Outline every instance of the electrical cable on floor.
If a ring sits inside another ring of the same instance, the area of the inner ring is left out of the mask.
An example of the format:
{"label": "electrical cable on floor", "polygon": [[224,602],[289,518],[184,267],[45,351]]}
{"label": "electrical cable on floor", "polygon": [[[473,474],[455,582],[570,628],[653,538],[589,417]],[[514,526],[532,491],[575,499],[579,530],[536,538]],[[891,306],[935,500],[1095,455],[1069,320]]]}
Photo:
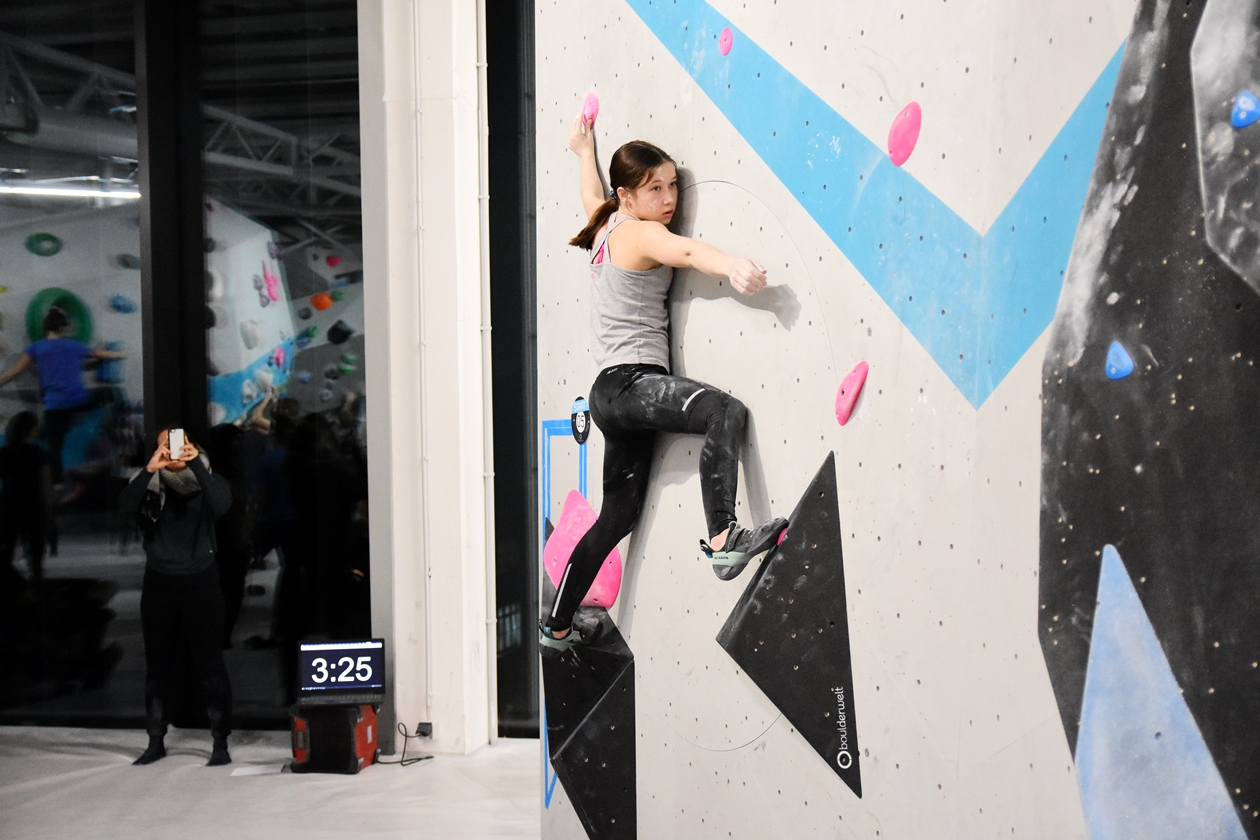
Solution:
{"label": "electrical cable on floor", "polygon": [[420,732],[421,727],[418,724],[418,731],[414,734],[409,733],[404,723],[400,722],[397,725],[397,730],[403,737],[403,744],[400,759],[396,761],[389,761],[380,759],[376,760],[378,764],[396,764],[405,767],[433,757],[432,755],[426,755],[417,757],[407,758],[407,745],[409,740],[422,737],[427,737],[427,734]]}

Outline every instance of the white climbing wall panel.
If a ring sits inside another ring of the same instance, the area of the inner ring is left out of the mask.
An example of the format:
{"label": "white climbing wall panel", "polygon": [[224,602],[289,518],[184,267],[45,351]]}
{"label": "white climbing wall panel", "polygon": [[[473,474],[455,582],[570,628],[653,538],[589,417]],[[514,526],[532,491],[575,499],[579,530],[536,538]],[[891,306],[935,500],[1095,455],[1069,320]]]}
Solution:
{"label": "white climbing wall panel", "polygon": [[[978,396],[964,392],[875,287],[888,277],[859,271],[836,241],[700,85],[701,63],[724,60],[715,46],[694,48],[681,64],[650,23],[654,0],[537,0],[538,389],[541,420],[567,420],[575,397],[585,396],[597,372],[589,353],[586,254],[565,244],[585,223],[577,187],[578,159],[566,149],[565,134],[588,92],[597,91],[601,107],[596,129],[602,167],[620,143],[641,138],[660,145],[681,164],[686,232],[766,265],[772,286],[755,298],[738,297],[717,279],[678,271],[672,293],[674,371],[727,389],[749,407],[753,419],[741,474],[739,516],[746,522],[789,513],[829,451],[836,455],[864,797],[857,799],[714,640],[749,578],[719,582],[696,547],[704,531],[697,470],[700,438],[661,436],[645,513],[622,551],[627,565],[620,598],[610,613],[635,656],[638,834],[642,837],[1084,837],[1077,778],[1036,636],[1042,337],[1035,330],[1011,368]],[[1133,11],[1131,0],[1036,2],[754,0],[706,4],[681,0],[697,10],[716,9],[735,31],[731,56],[754,43],[798,82],[782,98],[809,91],[880,149],[895,115],[912,100],[923,108],[922,132],[903,171],[980,235],[987,233],[1125,43]],[[550,518],[555,519],[578,470],[573,439],[551,437]],[[549,840],[586,836],[559,785],[546,795],[542,835]],[[846,427],[834,418],[835,392],[846,373],[862,359],[871,366],[864,392]],[[602,443],[597,430],[588,443],[588,497],[599,508]]]}

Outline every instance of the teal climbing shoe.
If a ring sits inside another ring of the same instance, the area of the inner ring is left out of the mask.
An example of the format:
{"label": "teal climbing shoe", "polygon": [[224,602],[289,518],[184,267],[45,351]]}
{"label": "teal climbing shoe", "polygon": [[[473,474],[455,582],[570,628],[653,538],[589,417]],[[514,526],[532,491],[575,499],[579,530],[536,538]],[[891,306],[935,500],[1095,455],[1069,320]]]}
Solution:
{"label": "teal climbing shoe", "polygon": [[597,620],[580,617],[575,617],[568,633],[562,638],[557,639],[551,634],[555,632],[540,619],[539,624],[540,633],[539,642],[539,650],[542,655],[550,657],[559,655],[576,646],[585,646],[591,644],[601,637],[603,630],[602,623]]}
{"label": "teal climbing shoe", "polygon": [[723,550],[715,550],[703,539],[700,543],[703,552],[710,559],[714,573],[720,579],[726,581],[736,578],[752,560],[761,558],[777,545],[778,537],[788,526],[788,521],[781,517],[772,520],[753,530],[745,529],[736,522],[732,522]]}

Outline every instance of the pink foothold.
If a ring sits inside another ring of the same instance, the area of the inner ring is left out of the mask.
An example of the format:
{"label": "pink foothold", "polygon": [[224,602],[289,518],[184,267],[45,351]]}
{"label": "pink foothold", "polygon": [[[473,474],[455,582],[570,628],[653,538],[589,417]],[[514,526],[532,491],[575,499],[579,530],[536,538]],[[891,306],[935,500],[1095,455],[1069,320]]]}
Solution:
{"label": "pink foothold", "polygon": [[[582,495],[576,491],[571,491],[566,498],[563,509],[555,529],[546,543],[543,556],[545,569],[554,586],[559,586],[563,572],[578,542],[596,521],[597,514]],[[602,565],[593,584],[582,601],[580,606],[595,606],[609,608],[616,602],[622,577],[622,563],[619,551],[615,546]]]}
{"label": "pink foothold", "polygon": [[272,301],[278,300],[279,282],[279,278],[274,274],[270,272],[265,262],[263,264],[263,274],[267,296]]}
{"label": "pink foothold", "polygon": [[336,268],[342,262],[342,258],[337,255],[331,255],[331,254],[326,257],[326,264],[330,267]]}
{"label": "pink foothold", "polygon": [[862,390],[869,367],[865,361],[860,361],[843,380],[837,395],[835,407],[836,416],[840,425],[844,426],[848,421],[854,409],[855,404]]}
{"label": "pink foothold", "polygon": [[900,166],[909,158],[915,147],[920,134],[922,115],[920,105],[916,102],[910,102],[894,119],[888,137],[888,149],[891,162],[896,166]]}
{"label": "pink foothold", "polygon": [[786,538],[787,534],[787,529],[785,528],[780,534],[776,542],[776,546],[781,545]]}
{"label": "pink foothold", "polygon": [[730,52],[733,42],[733,34],[730,28],[724,28],[719,36],[719,50],[721,54],[725,56]]}
{"label": "pink foothold", "polygon": [[593,126],[598,115],[599,111],[599,100],[596,93],[592,92],[587,94],[583,104],[582,115],[584,120],[587,125]]}

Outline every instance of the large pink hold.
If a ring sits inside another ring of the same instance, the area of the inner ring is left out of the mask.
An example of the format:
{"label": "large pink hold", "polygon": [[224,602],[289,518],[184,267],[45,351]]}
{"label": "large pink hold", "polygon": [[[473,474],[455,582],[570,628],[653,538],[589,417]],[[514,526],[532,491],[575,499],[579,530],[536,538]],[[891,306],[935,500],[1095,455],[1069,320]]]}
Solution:
{"label": "large pink hold", "polygon": [[[597,514],[582,495],[576,491],[571,491],[566,498],[559,521],[544,548],[544,566],[551,581],[558,588],[564,571],[577,544],[597,519]],[[591,588],[581,602],[581,606],[611,607],[616,601],[622,577],[622,563],[618,547],[614,547],[602,565]]]}
{"label": "large pink hold", "polygon": [[724,28],[719,36],[718,43],[720,53],[725,56],[730,52],[733,42],[733,34],[730,28]]}
{"label": "large pink hold", "polygon": [[888,135],[888,149],[891,162],[896,166],[900,166],[909,158],[915,147],[920,133],[922,117],[921,109],[918,103],[912,101],[895,117]]}
{"label": "large pink hold", "polygon": [[587,94],[583,104],[582,115],[585,123],[590,126],[593,126],[598,115],[599,111],[599,100],[597,94],[593,92]]}
{"label": "large pink hold", "polygon": [[869,368],[865,361],[860,361],[844,379],[841,384],[836,398],[835,409],[837,419],[840,425],[844,426],[848,421],[863,387]]}

